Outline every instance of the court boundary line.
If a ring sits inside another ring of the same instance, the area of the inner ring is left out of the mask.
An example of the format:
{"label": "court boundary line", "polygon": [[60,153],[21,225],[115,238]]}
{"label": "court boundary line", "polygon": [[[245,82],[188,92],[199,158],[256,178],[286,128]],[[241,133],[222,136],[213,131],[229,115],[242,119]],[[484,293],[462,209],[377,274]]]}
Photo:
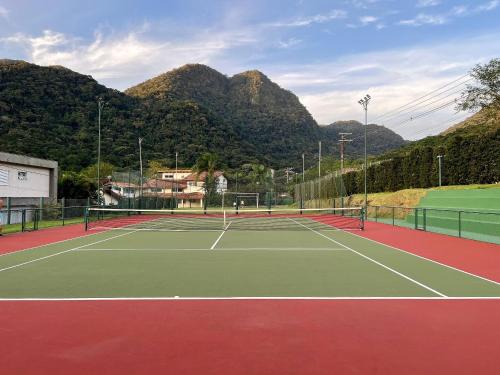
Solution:
{"label": "court boundary line", "polygon": [[[0,257],[14,254],[19,253],[26,251],[33,250],[41,248],[48,246],[57,244],[65,242],[95,235],[109,232],[109,227],[107,231],[100,231],[98,232],[85,234],[78,236],[66,239],[53,242],[36,246],[24,249],[11,251],[6,253],[0,254]],[[50,228],[43,228],[46,229],[52,229]],[[77,225],[81,225],[79,224],[74,224]],[[85,224],[80,224],[83,225]],[[24,232],[19,232],[22,233]]]}
{"label": "court boundary line", "polygon": [[[218,248],[215,250],[222,251],[349,251],[344,248],[302,248],[298,247],[292,248],[293,247],[285,248],[264,247],[260,248]],[[157,251],[159,252],[164,251],[208,251],[214,249],[208,248],[173,248],[169,249],[139,248],[119,248],[115,249],[111,248],[92,248],[88,249],[81,249],[75,250],[76,252],[97,251],[118,251],[116,252],[124,251],[148,251],[152,252]]]}
{"label": "court boundary line", "polygon": [[212,245],[210,248],[210,250],[214,250],[216,246],[226,232],[229,227],[232,223],[232,220],[231,223],[230,221],[226,227],[222,229],[222,232]]}
{"label": "court boundary line", "polygon": [[406,279],[442,297],[448,297],[448,296],[420,282],[392,268],[359,252],[353,249],[348,246],[341,243],[311,228],[310,228],[303,224],[297,222],[291,218],[289,219],[307,228],[311,231],[341,246],[342,246],[356,254],[392,272],[397,275]]}
{"label": "court boundary line", "polygon": [[85,245],[83,245],[65,250],[42,257],[38,258],[37,258],[27,261],[10,266],[4,268],[0,268],[0,272],[2,272],[19,267],[32,263],[50,258],[59,255],[73,251],[77,250],[84,247],[99,243],[109,240],[127,235],[132,233],[135,231],[131,231],[131,232],[124,233],[104,239]]}
{"label": "court boundary line", "polygon": [[373,242],[393,249],[413,256],[436,264],[456,271],[461,272],[470,276],[475,277],[488,282],[498,285],[500,285],[500,282],[472,273],[438,261],[413,253],[410,251],[399,248],[373,239],[361,236],[357,234],[348,232],[353,235],[362,239],[368,240]]}
{"label": "court boundary line", "polygon": [[361,300],[419,300],[448,301],[457,300],[485,300],[500,301],[500,296],[447,296],[443,297],[439,296],[331,296],[319,296],[314,297],[302,296],[264,296],[256,297],[248,296],[226,297],[185,297],[176,296],[172,297],[50,297],[0,298],[0,302],[28,302],[32,301],[37,302],[55,302],[59,301],[63,302],[80,301],[212,301],[239,300],[243,301],[248,300],[305,300],[322,300],[326,301],[331,300],[350,300],[354,301]]}

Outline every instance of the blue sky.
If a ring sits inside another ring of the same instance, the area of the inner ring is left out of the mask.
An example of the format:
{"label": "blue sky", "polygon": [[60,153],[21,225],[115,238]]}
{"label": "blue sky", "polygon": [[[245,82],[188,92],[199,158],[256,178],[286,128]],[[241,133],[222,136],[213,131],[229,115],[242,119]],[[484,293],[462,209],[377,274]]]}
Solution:
{"label": "blue sky", "polygon": [[[438,132],[466,116],[447,108],[420,119],[404,122],[407,113],[398,118],[380,116],[465,74],[475,64],[500,56],[500,0],[453,1],[449,0],[398,1],[394,0],[284,1],[262,0],[244,1],[22,1],[0,0],[0,57],[26,60],[41,65],[62,65],[79,72],[91,75],[106,86],[121,90],[186,63],[205,63],[229,76],[245,70],[259,69],[283,87],[296,93],[319,123],[324,124],[337,120],[362,119],[363,115],[357,100],[368,92],[373,98],[370,108],[370,118],[395,130],[407,138],[413,139]],[[431,108],[431,102],[415,110],[417,114]]]}

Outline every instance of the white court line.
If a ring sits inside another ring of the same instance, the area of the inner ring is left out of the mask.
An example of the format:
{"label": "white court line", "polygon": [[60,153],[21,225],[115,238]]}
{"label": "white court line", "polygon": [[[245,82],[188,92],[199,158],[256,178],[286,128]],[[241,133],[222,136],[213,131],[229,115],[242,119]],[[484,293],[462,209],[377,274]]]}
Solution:
{"label": "white court line", "polygon": [[77,250],[84,247],[100,243],[108,240],[127,235],[131,233],[133,233],[133,230],[132,232],[124,233],[111,237],[88,244],[82,245],[81,246],[62,251],[46,256],[38,258],[11,266],[3,268],[0,269],[0,272],[19,267],[28,264],[53,257],[62,254],[72,251]]}
{"label": "white court line", "polygon": [[[149,231],[160,232],[218,232],[221,230],[219,229],[200,229],[196,228],[192,229],[189,228],[185,229],[165,229],[145,228],[139,228],[134,231],[141,232]],[[124,230],[131,230],[124,227],[119,228],[105,227],[95,227],[88,230],[111,230],[115,231]],[[136,224],[132,224],[130,225],[134,225]],[[163,224],[165,223],[160,223]]]}
{"label": "white court line", "polygon": [[64,302],[77,301],[211,301],[242,300],[240,301],[265,300],[334,300],[370,300],[374,301],[379,300],[432,300],[436,301],[473,300],[489,300],[500,301],[500,297],[496,296],[464,296],[442,297],[438,296],[432,297],[400,296],[386,297],[388,296],[358,296],[336,297],[311,297],[299,296],[295,297],[267,296],[261,297],[89,297],[49,298],[0,298],[0,302],[17,302],[42,301],[53,302],[60,301]]}
{"label": "white court line", "polygon": [[433,260],[411,252],[381,242],[349,232],[351,234],[357,237],[388,247],[408,254],[421,259],[437,264],[446,268],[452,269],[452,270],[461,272],[470,276],[475,277],[500,286],[500,282],[495,281],[482,276],[471,273],[449,265]]}
{"label": "white court line", "polygon": [[[217,251],[349,251],[344,248],[302,248],[298,247],[290,248],[292,247],[284,248],[264,247],[262,248],[218,248]],[[168,249],[150,248],[83,248],[81,249],[75,250],[76,252],[99,251],[138,251],[136,252],[145,251],[201,251],[214,250],[210,248],[172,248]]]}
{"label": "white court line", "polygon": [[28,264],[53,257],[62,254],[67,253],[71,251],[77,250],[82,248],[100,243],[116,238],[124,236],[135,232],[137,230],[131,230],[130,232],[124,233],[104,239],[87,244],[76,247],[66,250],[62,251],[42,257],[34,259],[7,267],[3,268],[0,269],[0,272],[6,271],[15,268]]}
{"label": "white court line", "polygon": [[211,250],[213,250],[226,232],[229,227],[232,223],[232,222],[233,221],[229,222],[227,226],[225,227],[220,235],[213,244],[210,249]]}
{"label": "white court line", "polygon": [[297,222],[293,219],[289,219],[301,225],[315,233],[349,250],[370,261],[398,275],[438,295],[442,297],[447,297],[446,295],[418,281],[390,267],[367,256],[339,242],[329,237],[306,226],[302,224]]}
{"label": "white court line", "polygon": [[[90,236],[93,236],[98,234],[107,233],[105,232],[98,232],[94,233],[90,233],[79,236],[74,237],[67,239],[62,240],[49,243],[28,248],[20,250],[16,250],[1,254],[0,253],[0,257],[19,253],[30,250],[34,250],[40,248],[48,246],[65,242]],[[74,224],[77,225],[81,225],[79,224]],[[109,232],[109,228],[107,228],[108,230]]]}

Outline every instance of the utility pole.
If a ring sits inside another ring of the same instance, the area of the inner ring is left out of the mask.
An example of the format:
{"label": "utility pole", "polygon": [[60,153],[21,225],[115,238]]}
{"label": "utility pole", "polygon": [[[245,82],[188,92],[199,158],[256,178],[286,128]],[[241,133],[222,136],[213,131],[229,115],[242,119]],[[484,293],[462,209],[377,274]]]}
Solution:
{"label": "utility pole", "polygon": [[100,206],[101,202],[100,178],[100,170],[101,148],[101,113],[105,103],[101,97],[98,97],[97,103],[98,105],[98,145],[97,166],[97,195],[98,203]]}
{"label": "utility pole", "polygon": [[365,116],[364,139],[364,197],[364,203],[365,217],[366,219],[367,211],[367,156],[367,117],[368,105],[372,97],[368,94],[366,94],[364,98],[358,101],[358,102],[363,108],[365,112]]}
{"label": "utility pole", "polygon": [[143,195],[143,172],[142,153],[142,144],[143,138],[139,137],[138,140],[139,147],[140,165],[140,202],[142,201]]}
{"label": "utility pole", "polygon": [[340,176],[341,184],[340,189],[341,189],[340,193],[341,201],[341,207],[344,207],[344,186],[343,181],[344,159],[345,143],[349,142],[353,142],[352,141],[351,139],[346,139],[346,136],[353,134],[351,133],[339,133],[340,137],[341,137],[339,141],[340,145]]}
{"label": "utility pole", "polygon": [[443,155],[439,155],[437,156],[439,168],[439,187],[443,186],[442,185],[442,158],[445,156]]}

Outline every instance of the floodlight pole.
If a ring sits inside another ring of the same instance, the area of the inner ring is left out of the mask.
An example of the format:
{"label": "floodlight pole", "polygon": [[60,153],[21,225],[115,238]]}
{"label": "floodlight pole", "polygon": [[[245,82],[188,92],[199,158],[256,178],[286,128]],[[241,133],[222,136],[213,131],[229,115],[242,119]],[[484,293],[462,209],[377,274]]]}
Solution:
{"label": "floodlight pole", "polygon": [[143,195],[143,172],[142,153],[142,144],[143,138],[139,137],[138,140],[139,148],[140,166],[140,202],[142,201]]}
{"label": "floodlight pole", "polygon": [[303,152],[302,155],[302,182],[305,182],[305,156]]}
{"label": "floodlight pole", "polygon": [[177,182],[178,174],[178,152],[175,152],[175,172],[174,179],[175,193],[175,197],[174,201],[177,209],[177,194],[178,186]]}
{"label": "floodlight pole", "polygon": [[100,96],[97,101],[98,107],[98,142],[97,169],[97,195],[98,203],[100,206],[101,202],[100,181],[100,170],[101,148],[101,113],[105,103]]}
{"label": "floodlight pole", "polygon": [[439,155],[437,156],[439,168],[439,187],[443,186],[442,185],[442,158],[445,156],[443,155]]}
{"label": "floodlight pole", "polygon": [[358,102],[363,108],[365,112],[365,116],[364,137],[364,206],[365,216],[366,218],[367,212],[367,157],[367,119],[368,105],[371,99],[371,97],[368,93],[364,98],[358,101]]}

